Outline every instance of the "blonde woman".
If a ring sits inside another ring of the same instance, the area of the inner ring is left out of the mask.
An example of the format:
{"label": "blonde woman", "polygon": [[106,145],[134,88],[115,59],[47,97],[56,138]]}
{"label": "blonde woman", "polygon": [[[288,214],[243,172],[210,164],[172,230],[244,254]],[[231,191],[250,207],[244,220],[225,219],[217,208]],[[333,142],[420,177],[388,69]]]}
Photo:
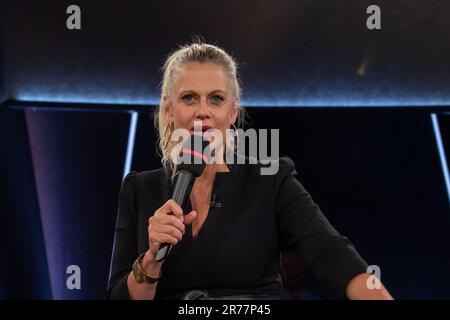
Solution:
{"label": "blonde woman", "polygon": [[[240,104],[241,91],[235,60],[222,49],[214,45],[197,42],[179,48],[169,56],[164,64],[160,105],[154,121],[159,133],[163,167],[156,170],[129,174],[124,180],[120,194],[111,276],[108,291],[110,299],[278,299],[282,286],[279,274],[280,250],[288,247],[296,251],[316,276],[343,298],[358,299],[392,299],[382,284],[380,289],[370,290],[366,284],[370,274],[366,273],[367,263],[362,259],[348,239],[340,235],[331,225],[295,176],[294,163],[288,158],[280,158],[278,172],[274,175],[261,175],[257,165],[217,163],[207,165],[202,175],[196,179],[186,208],[181,208],[170,198],[176,176],[176,168],[170,156],[174,143],[170,138],[175,129],[193,130],[195,121],[201,121],[203,130],[211,128],[218,130],[226,137],[226,130],[241,125],[245,111]],[[174,246],[165,261],[158,262],[155,258],[159,248],[165,242]]]}

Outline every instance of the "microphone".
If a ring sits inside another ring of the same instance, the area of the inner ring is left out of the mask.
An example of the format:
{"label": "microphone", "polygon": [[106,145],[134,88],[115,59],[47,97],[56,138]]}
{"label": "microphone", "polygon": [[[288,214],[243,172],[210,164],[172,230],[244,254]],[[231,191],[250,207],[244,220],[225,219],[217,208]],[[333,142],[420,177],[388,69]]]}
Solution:
{"label": "microphone", "polygon": [[[203,138],[202,133],[196,134],[194,133],[187,138],[179,152],[178,157],[178,163],[177,167],[178,171],[177,178],[172,196],[172,199],[184,210],[187,201],[189,197],[196,178],[202,174],[209,159],[206,154],[205,150],[209,147],[209,141]],[[173,245],[165,243],[160,246],[156,256],[156,261],[163,261],[168,255]]]}

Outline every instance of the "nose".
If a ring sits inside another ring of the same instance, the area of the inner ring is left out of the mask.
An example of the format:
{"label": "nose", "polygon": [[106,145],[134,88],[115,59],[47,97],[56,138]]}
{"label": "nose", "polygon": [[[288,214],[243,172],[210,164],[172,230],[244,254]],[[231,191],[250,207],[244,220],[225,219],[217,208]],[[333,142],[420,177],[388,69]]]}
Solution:
{"label": "nose", "polygon": [[198,107],[196,111],[195,118],[201,120],[208,119],[209,117],[207,102],[203,99],[201,99]]}

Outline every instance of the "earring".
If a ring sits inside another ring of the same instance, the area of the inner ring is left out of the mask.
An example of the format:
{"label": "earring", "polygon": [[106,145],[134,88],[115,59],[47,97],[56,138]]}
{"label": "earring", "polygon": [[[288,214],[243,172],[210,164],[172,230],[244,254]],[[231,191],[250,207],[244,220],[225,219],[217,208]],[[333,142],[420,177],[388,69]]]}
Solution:
{"label": "earring", "polygon": [[[170,122],[166,127],[163,137],[163,149],[164,151],[167,147],[170,140],[170,136],[173,131],[174,127],[174,122]],[[170,127],[172,127],[170,131],[171,132],[168,136],[167,134],[169,130]]]}
{"label": "earring", "polygon": [[232,129],[233,127],[234,133],[229,135],[228,140],[227,147],[228,145],[227,149],[230,148],[231,150],[236,151],[237,147],[237,142],[236,142],[238,139],[238,133],[237,128],[233,122],[231,125]]}

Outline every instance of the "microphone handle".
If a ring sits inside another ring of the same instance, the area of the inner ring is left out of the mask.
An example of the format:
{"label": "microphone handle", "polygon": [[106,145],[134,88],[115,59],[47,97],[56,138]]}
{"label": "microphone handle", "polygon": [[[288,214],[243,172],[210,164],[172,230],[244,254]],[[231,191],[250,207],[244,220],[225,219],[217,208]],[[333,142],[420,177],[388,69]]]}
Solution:
{"label": "microphone handle", "polygon": [[[183,170],[179,173],[174,189],[172,199],[184,210],[186,202],[191,192],[193,184],[194,184],[195,178],[194,174],[189,171]],[[156,256],[156,261],[160,262],[164,260],[168,255],[173,245],[166,243],[161,244]]]}

